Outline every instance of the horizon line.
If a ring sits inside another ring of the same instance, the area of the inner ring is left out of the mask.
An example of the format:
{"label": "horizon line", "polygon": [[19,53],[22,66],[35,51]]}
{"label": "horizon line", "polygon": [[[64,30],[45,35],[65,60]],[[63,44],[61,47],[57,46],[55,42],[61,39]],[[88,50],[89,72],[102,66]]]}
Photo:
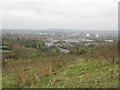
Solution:
{"label": "horizon line", "polygon": [[39,31],[43,30],[41,31],[46,30],[71,30],[84,31],[82,30],[89,31],[119,31],[115,29],[113,30],[104,30],[106,29],[102,30],[96,30],[92,29],[94,30],[90,29],[19,29],[15,28],[17,29],[11,29],[3,28],[0,30],[35,30]]}

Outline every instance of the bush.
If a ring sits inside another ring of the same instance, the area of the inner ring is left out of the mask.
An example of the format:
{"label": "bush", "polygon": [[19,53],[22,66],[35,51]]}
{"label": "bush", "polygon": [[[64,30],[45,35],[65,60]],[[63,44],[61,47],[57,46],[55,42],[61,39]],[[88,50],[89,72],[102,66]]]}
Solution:
{"label": "bush", "polygon": [[15,44],[13,47],[13,51],[16,55],[17,59],[18,58],[24,57],[26,52],[25,47],[24,49],[21,45]]}

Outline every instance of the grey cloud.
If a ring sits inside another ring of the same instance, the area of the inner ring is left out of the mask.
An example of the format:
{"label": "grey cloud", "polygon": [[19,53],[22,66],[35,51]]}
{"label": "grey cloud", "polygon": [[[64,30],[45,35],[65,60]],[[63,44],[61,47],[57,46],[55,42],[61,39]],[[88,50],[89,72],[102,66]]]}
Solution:
{"label": "grey cloud", "polygon": [[117,29],[117,5],[116,7],[117,3],[113,1],[115,0],[109,0],[107,3],[107,0],[95,2],[95,0],[91,0],[91,2],[88,0],[61,0],[39,0],[39,2],[24,2],[24,1],[19,3],[17,2],[7,2],[3,3],[3,9],[2,13],[3,17],[3,28],[17,28],[42,29],[58,28],[63,28],[68,29],[66,28],[77,29],[96,29],[94,30],[103,29]]}

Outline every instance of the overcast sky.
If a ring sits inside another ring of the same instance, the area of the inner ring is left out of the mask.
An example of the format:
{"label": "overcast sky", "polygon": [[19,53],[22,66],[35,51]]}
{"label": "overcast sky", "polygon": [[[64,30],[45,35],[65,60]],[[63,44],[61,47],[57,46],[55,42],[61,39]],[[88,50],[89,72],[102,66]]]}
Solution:
{"label": "overcast sky", "polygon": [[38,30],[47,29],[69,29],[88,30],[117,30],[118,28],[118,1],[120,0],[2,0],[2,28],[11,29],[40,29]]}

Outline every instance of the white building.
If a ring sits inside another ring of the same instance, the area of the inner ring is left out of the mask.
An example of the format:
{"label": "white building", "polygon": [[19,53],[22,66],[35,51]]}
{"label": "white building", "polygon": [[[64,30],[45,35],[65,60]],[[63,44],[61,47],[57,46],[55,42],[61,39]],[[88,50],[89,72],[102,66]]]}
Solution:
{"label": "white building", "polygon": [[87,34],[85,35],[88,37],[91,35]]}
{"label": "white building", "polygon": [[96,37],[99,38],[99,34],[96,34]]}
{"label": "white building", "polygon": [[104,40],[107,42],[113,42],[113,40]]}

